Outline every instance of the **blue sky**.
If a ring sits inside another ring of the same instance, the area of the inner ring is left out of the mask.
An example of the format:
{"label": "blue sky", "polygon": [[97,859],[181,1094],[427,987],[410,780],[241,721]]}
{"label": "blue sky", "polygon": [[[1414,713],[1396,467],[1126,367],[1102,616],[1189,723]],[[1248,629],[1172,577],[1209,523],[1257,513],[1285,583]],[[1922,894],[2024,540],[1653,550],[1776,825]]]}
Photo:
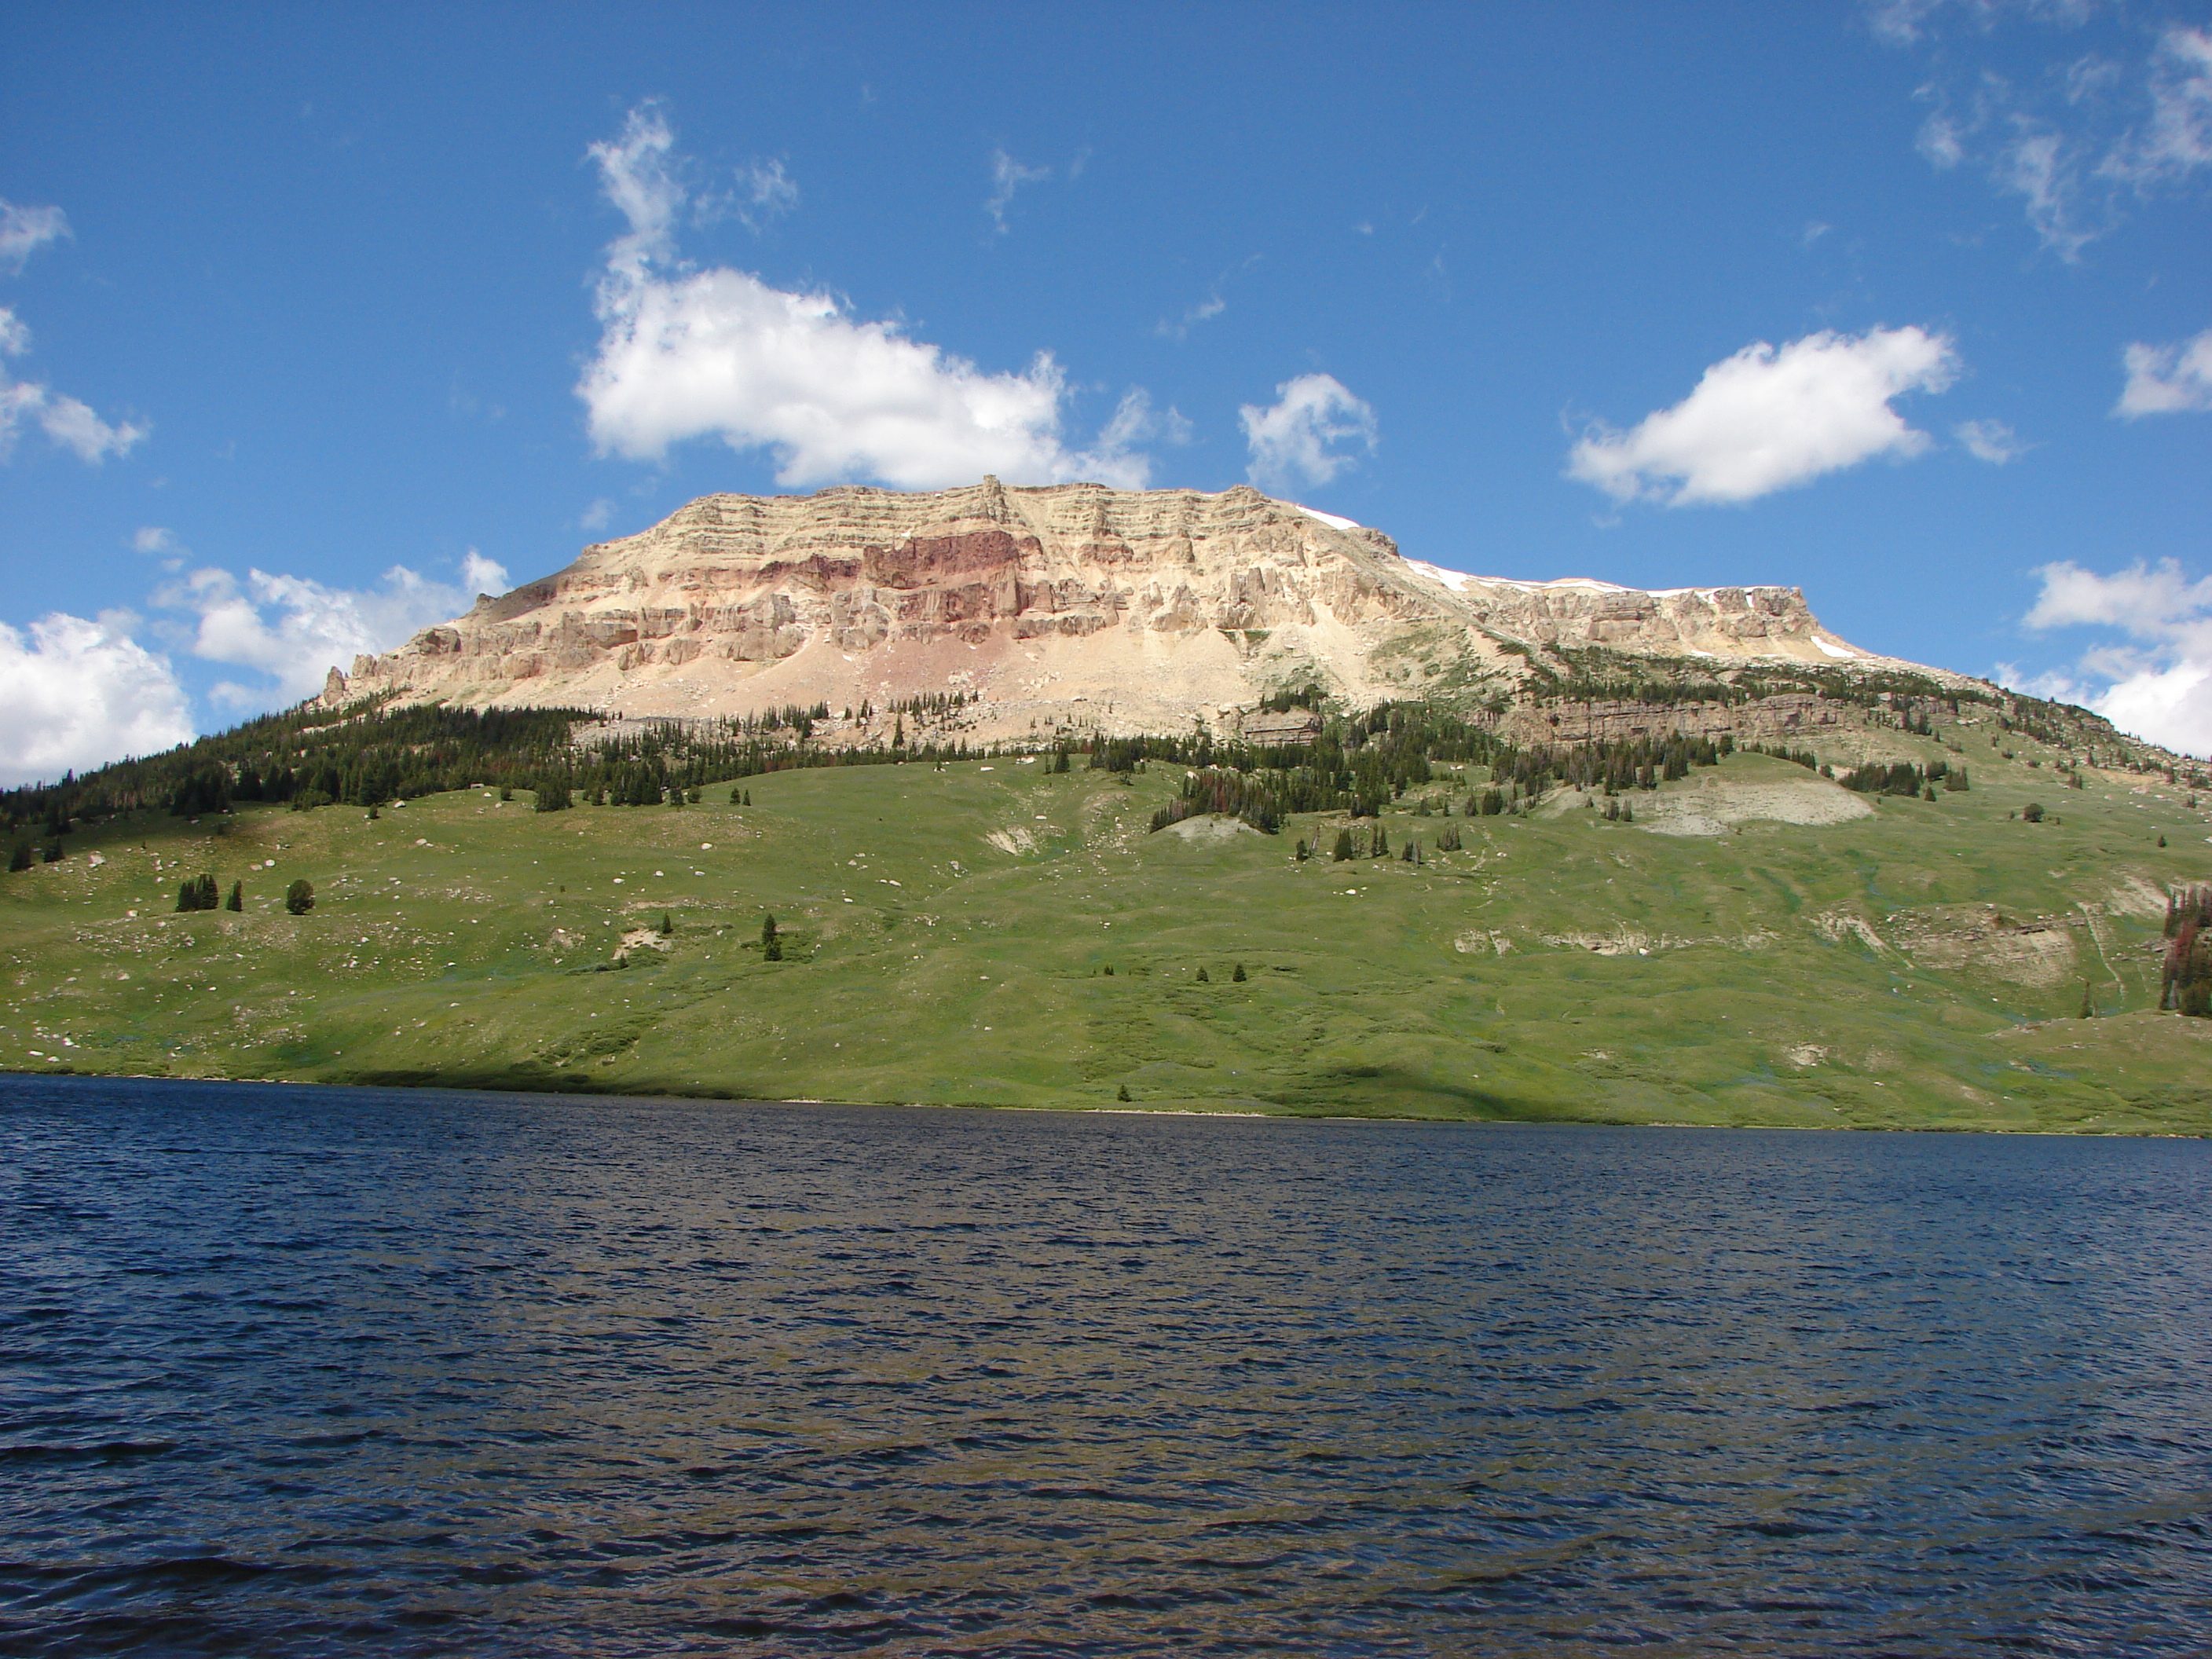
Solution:
{"label": "blue sky", "polygon": [[704,492],[1073,477],[1217,490],[1243,481],[1389,531],[1409,556],[1482,574],[1593,576],[1633,586],[1796,583],[1832,628],[1866,647],[2074,696],[2167,743],[2212,750],[2212,6],[1989,0],[1832,4],[1048,7],[82,6],[15,9],[0,118],[0,540],[9,576],[0,604],[0,778],[30,777],[173,741],[318,689],[324,667],[463,607],[478,585],[541,574]]}

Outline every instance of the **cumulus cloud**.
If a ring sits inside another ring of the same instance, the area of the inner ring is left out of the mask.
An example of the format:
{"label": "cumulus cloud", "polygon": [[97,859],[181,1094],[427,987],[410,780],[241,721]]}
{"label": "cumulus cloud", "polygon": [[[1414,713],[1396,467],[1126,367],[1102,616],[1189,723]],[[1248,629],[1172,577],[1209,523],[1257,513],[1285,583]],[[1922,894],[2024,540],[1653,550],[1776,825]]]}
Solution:
{"label": "cumulus cloud", "polygon": [[[1970,165],[1984,173],[2001,192],[2017,197],[2041,244],[2069,262],[2124,221],[2131,204],[2189,185],[2212,164],[2212,30],[2176,24],[2164,28],[2147,52],[2131,27],[2109,29],[2094,51],[2053,35],[2054,52],[2039,72],[2015,79],[1979,62],[1972,49],[1942,53],[1917,95],[1931,107],[1916,140],[1921,154],[1940,170]],[[2098,9],[2083,0],[1887,0],[1869,9],[1873,32],[1887,45],[1908,48],[1932,42],[1954,18],[1982,36],[2015,16],[2073,30],[2092,20]]]}
{"label": "cumulus cloud", "polygon": [[20,273],[31,253],[46,244],[70,237],[72,234],[62,210],[54,206],[20,207],[0,198],[0,270],[12,275]]}
{"label": "cumulus cloud", "polygon": [[781,291],[751,273],[724,268],[696,269],[680,262],[673,234],[687,198],[669,125],[657,105],[632,111],[619,137],[591,147],[608,199],[625,216],[629,229],[609,246],[594,301],[604,332],[578,386],[599,453],[658,462],[675,443],[717,436],[735,450],[769,449],[777,459],[777,483],[791,488],[866,478],[906,489],[938,489],[993,472],[1013,483],[1042,483],[1080,478],[1139,489],[1149,480],[1148,459],[1106,434],[1091,449],[1072,447],[1061,435],[1068,385],[1051,355],[1040,352],[1022,373],[991,373],[935,345],[908,338],[896,322],[856,319],[829,293]]}
{"label": "cumulus cloud", "polygon": [[1781,346],[1759,342],[1710,367],[1684,401],[1651,414],[1626,433],[1597,423],[1572,448],[1567,476],[1598,486],[1618,501],[1647,498],[1671,506],[1743,502],[1881,456],[1904,459],[1924,452],[1934,441],[1906,423],[1891,400],[1913,391],[1941,392],[1956,378],[1959,362],[1951,338],[1909,326],[1850,336],[1824,331]]}
{"label": "cumulus cloud", "polygon": [[1018,190],[1027,185],[1047,181],[1053,176],[1050,167],[1029,167],[1018,162],[1002,149],[994,149],[991,159],[992,193],[985,202],[985,210],[993,219],[997,234],[1007,233],[1006,213]]}
{"label": "cumulus cloud", "polygon": [[[46,383],[17,381],[0,367],[0,462],[11,457],[21,428],[34,424],[56,445],[69,449],[88,464],[97,465],[109,455],[124,455],[151,429],[131,422],[109,425],[81,400],[52,392]],[[0,307],[0,360],[22,356],[30,349],[30,331],[12,309]]]}
{"label": "cumulus cloud", "polygon": [[191,619],[173,629],[179,642],[202,659],[254,671],[263,678],[256,687],[226,682],[216,693],[236,707],[277,706],[320,693],[330,666],[350,670],[354,656],[390,650],[420,629],[465,612],[479,593],[503,593],[510,585],[506,569],[471,549],[463,560],[459,586],[434,580],[405,566],[394,564],[374,588],[336,588],[310,579],[251,569],[243,581],[219,567],[195,569],[156,593],[155,603]]}
{"label": "cumulus cloud", "polygon": [[0,623],[0,703],[9,717],[0,724],[0,784],[14,785],[58,779],[64,771],[86,769],[124,757],[158,752],[190,740],[195,734],[185,693],[166,658],[143,648],[130,635],[137,619],[124,612],[106,612],[94,621],[58,611],[30,624],[27,633]]}
{"label": "cumulus cloud", "polygon": [[1268,406],[1241,405],[1240,420],[1251,458],[1247,477],[1261,488],[1281,489],[1301,484],[1323,484],[1358,463],[1359,456],[1373,453],[1377,438],[1374,410],[1331,375],[1311,373],[1278,385],[1276,403]]}
{"label": "cumulus cloud", "polygon": [[2187,341],[2174,345],[2129,344],[2123,356],[2128,380],[2113,414],[2133,420],[2149,414],[2212,410],[2212,328]]}
{"label": "cumulus cloud", "polygon": [[2023,689],[2079,702],[2099,712],[2128,732],[2184,752],[2212,756],[2212,576],[2190,580],[2177,562],[2168,559],[2154,567],[2140,562],[2112,574],[2098,574],[2067,561],[2039,568],[2043,591],[2023,622],[2033,631],[2088,626],[2108,630],[2107,637],[2087,650],[2070,672],[2046,676]]}
{"label": "cumulus cloud", "polygon": [[1966,421],[1953,427],[1954,436],[1975,459],[1994,465],[2005,465],[2025,453],[2030,446],[2021,441],[2013,429],[2004,422],[1990,419]]}

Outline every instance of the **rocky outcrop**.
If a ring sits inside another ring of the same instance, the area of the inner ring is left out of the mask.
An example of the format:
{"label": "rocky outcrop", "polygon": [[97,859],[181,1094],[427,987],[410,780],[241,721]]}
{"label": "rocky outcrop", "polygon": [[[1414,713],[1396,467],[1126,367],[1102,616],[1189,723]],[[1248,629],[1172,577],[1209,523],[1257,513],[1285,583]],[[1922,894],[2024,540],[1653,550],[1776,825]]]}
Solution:
{"label": "rocky outcrop", "polygon": [[826,701],[835,710],[949,689],[980,693],[978,720],[1001,732],[1066,724],[1157,730],[1233,717],[1270,690],[1315,685],[1355,702],[1444,687],[1511,690],[1528,674],[1531,650],[1577,645],[1735,663],[1773,657],[1823,663],[1869,660],[1821,629],[1796,589],[1766,587],[1642,592],[1588,581],[1534,583],[1462,577],[1403,558],[1389,536],[1239,487],[1224,492],[1120,491],[1087,483],[1012,489],[988,477],[977,486],[921,495],[843,486],[806,496],[708,495],[639,535],[590,546],[567,568],[478,603],[468,614],[332,677],[324,696],[331,704],[381,691],[466,705],[562,704],[653,715],[715,715]]}

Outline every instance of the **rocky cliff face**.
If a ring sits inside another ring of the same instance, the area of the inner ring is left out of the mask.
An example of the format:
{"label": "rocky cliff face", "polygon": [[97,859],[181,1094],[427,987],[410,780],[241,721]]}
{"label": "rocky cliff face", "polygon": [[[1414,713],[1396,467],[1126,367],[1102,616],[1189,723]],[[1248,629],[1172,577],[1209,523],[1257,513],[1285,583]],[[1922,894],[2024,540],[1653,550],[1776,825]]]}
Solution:
{"label": "rocky cliff face", "polygon": [[1238,487],[1224,492],[1119,491],[1086,483],[1011,489],[989,478],[975,487],[922,495],[842,486],[804,497],[707,496],[639,535],[592,546],[565,569],[478,604],[469,614],[330,678],[327,701],[384,691],[467,705],[568,704],[644,715],[713,715],[825,701],[836,708],[951,689],[979,692],[986,726],[1002,732],[1066,723],[1161,731],[1233,714],[1273,690],[1315,684],[1357,702],[1445,686],[1510,690],[1528,671],[1522,647],[1579,644],[1735,663],[1774,657],[1824,663],[1874,660],[1822,630],[1796,589],[1766,587],[1645,593],[1588,581],[1534,583],[1462,577],[1402,557],[1388,536]]}

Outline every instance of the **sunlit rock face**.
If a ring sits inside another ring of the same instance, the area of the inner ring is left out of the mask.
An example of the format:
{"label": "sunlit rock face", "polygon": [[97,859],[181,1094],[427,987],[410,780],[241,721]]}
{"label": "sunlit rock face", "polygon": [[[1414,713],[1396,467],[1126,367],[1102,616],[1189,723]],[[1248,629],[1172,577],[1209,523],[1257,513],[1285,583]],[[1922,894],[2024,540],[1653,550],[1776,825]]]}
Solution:
{"label": "sunlit rock face", "polygon": [[843,486],[806,496],[707,495],[641,534],[588,547],[566,568],[479,603],[466,615],[333,677],[325,698],[333,703],[381,691],[470,706],[557,703],[646,715],[732,714],[822,701],[836,711],[951,689],[979,695],[971,725],[980,734],[1065,726],[1164,730],[1237,714],[1273,690],[1315,685],[1356,702],[1443,688],[1512,696],[1528,670],[1522,647],[1587,646],[1731,663],[1779,658],[1826,664],[1873,660],[1822,630],[1796,588],[1759,587],[1644,592],[1578,580],[1537,583],[1463,576],[1405,558],[1385,534],[1238,487],[1221,493],[1115,490],[1088,483],[1010,489],[988,477],[975,486],[923,495]]}

